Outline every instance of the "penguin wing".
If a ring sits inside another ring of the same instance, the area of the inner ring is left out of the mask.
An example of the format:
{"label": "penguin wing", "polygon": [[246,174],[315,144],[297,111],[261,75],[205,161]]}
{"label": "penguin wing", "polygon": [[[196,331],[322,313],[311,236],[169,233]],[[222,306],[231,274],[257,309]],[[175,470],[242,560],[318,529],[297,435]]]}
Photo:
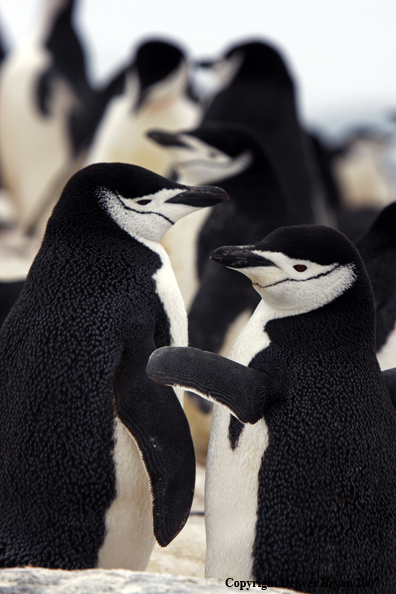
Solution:
{"label": "penguin wing", "polygon": [[153,504],[154,535],[160,546],[167,546],[182,529],[188,518],[192,504],[195,482],[195,455],[188,421],[173,389],[156,384],[149,379],[145,373],[145,367],[149,356],[156,346],[147,338],[145,342],[138,342],[139,349],[130,350],[126,349],[113,378],[113,389],[116,413],[123,424],[134,439],[140,451],[149,479]]}
{"label": "penguin wing", "polygon": [[396,408],[396,368],[391,368],[393,369],[389,369],[382,372],[382,377],[385,383],[391,398],[392,402]]}
{"label": "penguin wing", "polygon": [[253,424],[263,417],[263,412],[271,395],[269,387],[269,378],[268,374],[240,364],[219,355],[190,347],[163,347],[154,352],[150,358],[146,370],[147,375],[156,382],[167,385],[177,386],[192,391],[205,398],[227,406],[236,417],[243,423],[249,423]]}

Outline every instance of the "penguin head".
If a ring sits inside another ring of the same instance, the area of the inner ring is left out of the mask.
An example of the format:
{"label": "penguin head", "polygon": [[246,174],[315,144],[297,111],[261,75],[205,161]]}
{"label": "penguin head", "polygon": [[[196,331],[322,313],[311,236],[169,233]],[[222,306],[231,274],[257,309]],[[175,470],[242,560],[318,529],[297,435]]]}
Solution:
{"label": "penguin head", "polygon": [[170,151],[175,162],[174,167],[178,179],[184,183],[199,184],[204,184],[222,181],[239,175],[248,169],[260,155],[262,150],[253,133],[243,126],[229,123],[215,123],[213,124],[206,124],[194,130],[176,133],[172,133],[159,130],[152,130],[147,133],[148,137],[166,150]]}
{"label": "penguin head", "polygon": [[293,88],[293,82],[284,59],[279,51],[274,47],[260,39],[250,39],[233,45],[226,50],[221,58],[214,60],[201,60],[198,66],[206,71],[206,77],[210,77],[215,81],[211,86],[215,88],[217,93],[225,89],[237,80],[245,81],[258,81],[272,79],[290,88]]}
{"label": "penguin head", "polygon": [[97,219],[100,213],[112,219],[116,225],[134,237],[158,242],[177,220],[199,209],[215,205],[228,199],[226,192],[218,187],[191,187],[179,184],[138,166],[121,163],[99,163],[90,165],[76,173],[67,183],[59,201],[52,214],[59,220],[66,216],[68,220],[77,223],[83,219],[85,224],[90,224],[90,219]]}
{"label": "penguin head", "polygon": [[279,51],[273,46],[258,39],[253,39],[248,41],[234,45],[227,50],[224,57],[225,60],[235,60],[235,56],[240,56],[240,67],[237,74],[244,77],[270,77],[286,83],[291,82],[290,75],[287,69],[284,59]]}
{"label": "penguin head", "polygon": [[235,268],[250,278],[255,288],[267,305],[277,312],[275,318],[306,313],[324,306],[332,302],[345,293],[356,284],[358,278],[363,277],[363,283],[370,294],[369,281],[362,262],[357,251],[352,244],[343,234],[329,227],[310,225],[281,227],[254,245],[222,247],[212,252],[211,259],[230,268]]}
{"label": "penguin head", "polygon": [[178,47],[172,43],[159,39],[146,41],[140,45],[137,51],[133,67],[139,82],[139,88],[138,97],[134,109],[137,111],[149,101],[154,101],[163,100],[174,94],[178,94],[182,92],[186,89],[188,82],[188,66],[183,51]]}

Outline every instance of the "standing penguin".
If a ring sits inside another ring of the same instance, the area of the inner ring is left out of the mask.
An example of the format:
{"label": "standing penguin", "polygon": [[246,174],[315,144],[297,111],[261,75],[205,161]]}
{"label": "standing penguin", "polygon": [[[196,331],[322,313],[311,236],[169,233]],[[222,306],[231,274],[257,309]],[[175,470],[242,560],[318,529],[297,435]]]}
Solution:
{"label": "standing penguin", "polygon": [[188,96],[189,65],[183,51],[174,44],[161,40],[150,40],[141,44],[131,65],[127,70],[124,92],[109,103],[98,129],[87,157],[87,163],[106,161],[121,161],[140,165],[162,175],[169,175],[172,163],[170,157],[146,138],[145,134],[148,129],[155,127],[162,127],[168,130],[173,130],[196,125],[201,116],[202,111],[198,103]]}
{"label": "standing penguin", "polygon": [[172,388],[159,389],[145,374],[147,359],[155,348],[166,345],[187,345],[187,316],[167,255],[158,242],[175,221],[198,208],[213,205],[227,198],[225,192],[217,188],[193,188],[177,184],[139,167],[125,164],[96,164],[81,170],[69,180],[48,223],[44,240],[17,301],[0,330],[0,567],[28,565],[69,569],[100,566],[145,569],[154,543],[153,532],[160,545],[165,546],[177,535],[188,517],[194,489],[195,464],[190,431],[181,406]]}
{"label": "standing penguin", "polygon": [[60,182],[66,183],[64,168],[71,167],[71,160],[84,135],[85,121],[92,112],[94,93],[86,79],[84,52],[71,22],[76,4],[75,0],[43,0],[40,25],[29,39],[14,51],[8,54],[2,67],[0,83],[0,153],[3,183],[15,201],[21,223],[27,227],[40,211],[42,204],[55,189],[53,186]]}
{"label": "standing penguin", "polygon": [[366,271],[357,251],[347,238],[334,229],[318,226],[297,226],[278,229],[256,245],[220,248],[211,255],[215,261],[244,273],[251,279],[262,300],[235,345],[230,360],[194,349],[162,349],[152,355],[147,370],[149,377],[163,384],[182,386],[222,404],[215,407],[208,456],[206,489],[207,557],[207,576],[220,578],[254,579],[317,594],[324,589],[332,594],[343,592],[342,584],[353,594],[360,593],[362,583],[368,584],[372,593],[389,594],[393,593],[396,576],[396,415],[389,389],[396,381],[396,375],[385,371],[386,379],[382,376],[375,354],[375,318],[372,292]]}
{"label": "standing penguin", "polygon": [[396,201],[382,210],[371,226],[355,243],[362,258],[370,278],[375,298],[376,318],[376,345],[377,355],[381,368],[386,369],[396,367]]}

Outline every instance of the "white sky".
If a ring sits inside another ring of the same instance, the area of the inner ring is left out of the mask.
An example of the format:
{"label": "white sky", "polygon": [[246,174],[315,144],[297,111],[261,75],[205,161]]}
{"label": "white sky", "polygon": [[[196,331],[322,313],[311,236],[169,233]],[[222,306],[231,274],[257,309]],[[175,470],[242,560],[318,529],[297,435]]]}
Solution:
{"label": "white sky", "polygon": [[[261,36],[279,46],[287,57],[299,82],[301,112],[310,121],[330,119],[341,112],[345,118],[356,118],[358,114],[377,113],[396,106],[396,0],[199,0],[81,0],[77,23],[84,38],[91,60],[91,75],[94,80],[101,80],[128,59],[137,41],[148,35],[159,34],[174,38],[187,48],[193,57],[203,57],[219,54],[226,45],[248,36]],[[16,43],[31,31],[37,19],[38,8],[42,0],[0,0],[0,23],[9,43]]]}

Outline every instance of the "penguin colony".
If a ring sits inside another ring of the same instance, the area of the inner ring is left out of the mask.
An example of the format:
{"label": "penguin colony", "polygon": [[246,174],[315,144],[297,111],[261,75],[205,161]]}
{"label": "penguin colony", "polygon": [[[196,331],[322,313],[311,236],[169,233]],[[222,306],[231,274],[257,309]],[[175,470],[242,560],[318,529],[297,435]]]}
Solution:
{"label": "penguin colony", "polygon": [[[164,38],[144,40],[104,88],[93,90],[86,76],[84,48],[73,27],[74,0],[44,1],[41,25],[26,45],[1,57],[0,100],[0,177],[13,214],[0,217],[0,351],[0,567],[31,564],[66,569],[94,567],[145,569],[155,541],[166,546],[182,528],[189,514],[194,486],[194,450],[182,404],[182,387],[215,402],[207,464],[205,513],[207,540],[206,572],[209,577],[274,582],[280,576],[299,581],[299,590],[314,594],[324,589],[303,584],[323,576],[334,585],[325,591],[340,593],[339,580],[355,582],[359,576],[374,580],[373,592],[392,593],[395,580],[395,486],[396,314],[395,205],[358,216],[346,209],[323,145],[300,125],[296,107],[296,85],[288,65],[277,49],[258,39],[232,45],[220,58],[194,65],[181,47]],[[31,244],[28,279],[12,265],[2,266],[15,246],[14,234]],[[194,68],[213,76],[213,91],[197,92]],[[339,232],[319,225],[332,225],[352,235],[356,248]],[[235,327],[255,311],[237,339]],[[227,353],[228,343],[234,343],[229,360],[214,353]],[[189,339],[183,298],[189,306]]]}

